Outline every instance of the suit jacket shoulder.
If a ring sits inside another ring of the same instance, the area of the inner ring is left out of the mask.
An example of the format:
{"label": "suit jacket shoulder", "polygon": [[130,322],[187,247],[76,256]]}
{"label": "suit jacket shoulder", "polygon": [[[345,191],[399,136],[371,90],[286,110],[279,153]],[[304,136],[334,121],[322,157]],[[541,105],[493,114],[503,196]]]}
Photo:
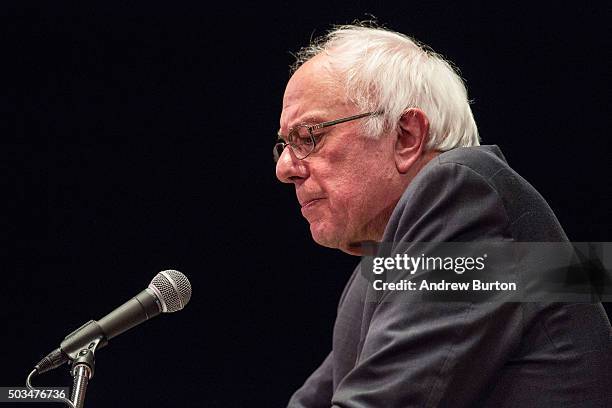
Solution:
{"label": "suit jacket shoulder", "polygon": [[[428,190],[439,199],[462,197],[468,198],[471,194],[473,202],[487,195],[495,195],[498,201],[494,210],[505,214],[494,221],[506,223],[507,233],[512,239],[522,242],[554,242],[567,241],[567,237],[551,208],[535,188],[509,166],[500,149],[496,146],[463,147],[442,153],[425,166],[409,186],[396,207],[396,213],[407,211],[424,212],[423,206],[430,204],[429,196],[420,194]],[[465,215],[460,205],[450,209],[461,216]],[[387,230],[397,227],[398,223],[390,223]],[[475,210],[478,203],[467,204]]]}

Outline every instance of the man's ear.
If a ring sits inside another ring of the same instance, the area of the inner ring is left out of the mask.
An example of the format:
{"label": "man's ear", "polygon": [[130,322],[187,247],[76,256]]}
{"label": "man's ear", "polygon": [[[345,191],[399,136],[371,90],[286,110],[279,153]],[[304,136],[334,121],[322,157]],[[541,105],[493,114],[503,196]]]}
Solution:
{"label": "man's ear", "polygon": [[403,113],[399,121],[398,125],[397,139],[395,143],[395,158],[397,170],[404,175],[425,152],[425,148],[428,140],[429,128],[429,121],[425,113],[421,110],[417,108],[410,108]]}

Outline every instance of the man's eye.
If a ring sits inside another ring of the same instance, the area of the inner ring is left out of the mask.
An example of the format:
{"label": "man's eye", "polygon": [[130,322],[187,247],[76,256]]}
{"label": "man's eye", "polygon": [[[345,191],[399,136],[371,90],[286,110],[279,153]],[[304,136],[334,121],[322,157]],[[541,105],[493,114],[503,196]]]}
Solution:
{"label": "man's eye", "polygon": [[319,131],[315,133],[314,132],[313,137],[315,142],[317,143],[322,139],[325,134],[325,132],[321,131]]}
{"label": "man's eye", "polygon": [[300,144],[304,145],[309,146],[313,144],[313,141],[311,137],[309,136],[307,137],[300,137],[299,142]]}
{"label": "man's eye", "polygon": [[300,145],[307,144],[311,143],[311,139],[310,135],[308,131],[305,127],[300,127],[289,134],[288,138],[291,143]]}

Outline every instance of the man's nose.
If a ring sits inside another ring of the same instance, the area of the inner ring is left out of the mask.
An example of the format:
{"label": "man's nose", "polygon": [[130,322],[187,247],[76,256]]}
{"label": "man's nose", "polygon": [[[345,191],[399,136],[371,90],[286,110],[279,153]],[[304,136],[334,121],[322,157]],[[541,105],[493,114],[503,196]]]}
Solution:
{"label": "man's nose", "polygon": [[284,183],[298,183],[308,177],[308,171],[307,164],[302,160],[297,159],[290,146],[287,146],[282,152],[276,165],[276,176],[278,180]]}

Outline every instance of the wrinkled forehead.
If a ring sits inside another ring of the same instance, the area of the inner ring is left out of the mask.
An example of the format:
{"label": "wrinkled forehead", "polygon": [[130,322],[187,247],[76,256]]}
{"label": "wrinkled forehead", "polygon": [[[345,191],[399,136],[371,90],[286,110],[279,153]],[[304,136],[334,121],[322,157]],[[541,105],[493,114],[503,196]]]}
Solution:
{"label": "wrinkled forehead", "polygon": [[306,122],[315,123],[340,117],[347,108],[346,92],[338,77],[324,57],[317,56],[307,62],[294,73],[286,87],[283,99],[283,106],[280,121],[280,132],[284,134],[291,128],[298,124]]}

